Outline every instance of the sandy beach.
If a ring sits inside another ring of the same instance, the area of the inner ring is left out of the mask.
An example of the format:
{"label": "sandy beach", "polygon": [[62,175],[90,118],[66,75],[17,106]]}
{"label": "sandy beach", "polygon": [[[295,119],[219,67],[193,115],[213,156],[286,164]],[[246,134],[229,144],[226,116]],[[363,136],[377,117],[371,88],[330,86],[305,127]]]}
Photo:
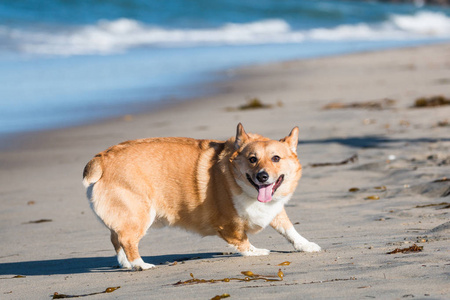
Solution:
{"label": "sandy beach", "polygon": [[[416,98],[439,96],[450,97],[450,44],[443,44],[304,60],[283,62],[225,71],[226,80],[217,84],[218,93],[210,97],[180,103],[149,113],[125,116],[97,124],[22,136],[2,141],[0,156],[0,299],[50,299],[54,294],[83,295],[102,292],[109,287],[121,287],[111,293],[91,295],[86,299],[210,299],[217,295],[229,294],[231,299],[371,299],[445,299],[450,297],[450,180],[450,105],[414,108]],[[293,247],[270,227],[249,238],[256,247],[271,249],[272,254],[261,257],[244,257],[236,255],[219,237],[202,237],[175,228],[151,229],[139,246],[145,261],[157,265],[154,269],[138,272],[117,269],[109,232],[98,220],[90,208],[81,182],[84,165],[98,152],[125,140],[162,136],[180,136],[225,140],[234,135],[237,122],[242,122],[248,132],[254,132],[276,139],[286,136],[295,125],[300,127],[299,158],[303,166],[303,177],[286,211],[300,233],[323,248],[319,253],[293,252]],[[245,278],[241,271],[275,277],[280,268],[285,275],[282,281],[239,281],[174,285],[178,282],[191,279],[190,273],[201,279]],[[265,104],[264,108],[242,109],[251,100]],[[405,249],[417,244],[414,252],[386,254],[397,249]]]}

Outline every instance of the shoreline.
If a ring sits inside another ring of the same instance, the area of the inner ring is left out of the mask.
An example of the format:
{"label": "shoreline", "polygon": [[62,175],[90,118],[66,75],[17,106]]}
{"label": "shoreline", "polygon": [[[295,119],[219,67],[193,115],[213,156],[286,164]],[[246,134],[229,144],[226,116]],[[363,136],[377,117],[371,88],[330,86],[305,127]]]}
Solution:
{"label": "shoreline", "polygon": [[[448,177],[450,142],[447,126],[439,126],[450,114],[450,106],[430,108],[410,108],[418,97],[448,94],[450,74],[450,43],[330,57],[280,62],[233,70],[234,77],[217,84],[222,93],[191,101],[186,101],[155,113],[145,113],[98,123],[38,134],[17,148],[0,151],[0,199],[3,208],[0,212],[0,238],[3,250],[0,260],[1,293],[5,299],[45,298],[55,293],[76,295],[104,291],[107,287],[122,286],[110,296],[146,299],[150,293],[153,298],[209,299],[218,294],[228,293],[232,296],[287,299],[299,294],[306,298],[330,298],[341,299],[370,297],[393,298],[411,297],[441,299],[448,295],[448,236],[450,220],[447,207],[449,186]],[[325,249],[318,253],[298,253],[270,228],[249,237],[253,245],[273,251],[268,257],[241,257],[229,254],[230,249],[217,237],[204,238],[176,229],[150,230],[140,246],[144,261],[156,264],[157,268],[142,272],[131,272],[114,269],[115,260],[108,233],[90,210],[81,181],[83,167],[94,155],[110,146],[127,140],[154,136],[181,136],[224,140],[233,135],[240,121],[248,131],[276,139],[284,137],[296,125],[300,127],[299,157],[304,170],[298,189],[287,207],[287,212],[300,234]],[[213,279],[239,276],[240,272],[248,270],[258,274],[275,275],[280,267],[285,275],[283,283],[241,282],[175,286],[171,284],[189,279],[189,272],[198,278]],[[238,108],[254,97],[271,107],[265,109],[243,110]],[[415,244],[423,247],[422,251],[404,254],[385,254],[398,248],[407,248]],[[349,108],[324,109],[331,102]],[[356,153],[358,160],[339,164]],[[331,166],[312,167],[318,163],[339,163]],[[367,102],[379,103],[379,107],[368,107]],[[291,262],[288,266],[277,266],[284,261]]]}
{"label": "shoreline", "polygon": [[[332,54],[326,54],[288,59],[284,59],[268,62],[257,62],[235,66],[229,66],[224,69],[196,74],[197,78],[205,78],[202,80],[198,79],[194,84],[182,84],[176,87],[177,90],[189,90],[187,97],[171,97],[154,100],[145,101],[135,100],[131,102],[132,108],[127,108],[131,104],[123,103],[114,103],[108,110],[115,111],[115,113],[103,116],[99,115],[98,119],[87,119],[83,121],[73,121],[71,125],[56,127],[58,126],[34,130],[29,130],[13,132],[5,132],[0,134],[0,150],[5,150],[17,148],[21,143],[21,141],[37,135],[86,126],[107,122],[113,122],[125,117],[138,115],[159,113],[161,110],[170,109],[175,105],[179,105],[185,102],[198,101],[205,99],[214,98],[217,94],[222,94],[227,87],[227,83],[239,80],[233,77],[237,74],[242,74],[242,71],[256,67],[267,65],[275,65],[281,63],[287,63],[295,61],[305,61],[338,57],[343,57],[367,53],[382,52],[386,52],[398,50],[441,45],[449,43],[446,39],[437,41],[417,42],[418,41],[405,42],[401,45],[397,45],[393,46],[388,44],[368,49],[362,49],[351,51],[349,50]],[[205,80],[209,77],[215,78],[213,81]],[[200,92],[191,92],[197,89],[204,90]],[[117,113],[122,110],[126,111],[123,113]]]}

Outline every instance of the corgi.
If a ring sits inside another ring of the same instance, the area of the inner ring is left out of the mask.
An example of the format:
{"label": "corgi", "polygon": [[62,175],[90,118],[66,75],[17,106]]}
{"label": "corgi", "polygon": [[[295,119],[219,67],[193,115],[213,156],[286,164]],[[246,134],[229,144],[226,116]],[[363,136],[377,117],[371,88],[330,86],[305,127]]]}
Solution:
{"label": "corgi", "polygon": [[141,270],[151,269],[155,265],[143,262],[138,250],[139,241],[146,233],[150,226],[177,226],[204,236],[216,235],[222,238],[244,256],[268,255],[270,250],[255,248],[248,240],[247,233],[256,233],[269,225],[291,242],[296,251],[314,252],[322,250],[317,244],[308,241],[297,232],[287,215],[284,206],[292,196],[301,176],[302,168],[297,157],[298,127],[293,128],[289,135],[278,141],[255,134],[247,133],[239,122],[235,136],[225,141],[170,137],[141,139],[123,142],[97,154],[84,168],[83,180],[92,209],[111,232],[111,239],[120,267]]}

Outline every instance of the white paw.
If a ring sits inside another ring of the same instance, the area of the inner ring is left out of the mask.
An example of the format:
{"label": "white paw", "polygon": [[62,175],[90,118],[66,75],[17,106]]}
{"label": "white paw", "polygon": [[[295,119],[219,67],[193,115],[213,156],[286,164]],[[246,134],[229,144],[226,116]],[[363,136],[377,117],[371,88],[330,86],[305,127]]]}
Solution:
{"label": "white paw", "polygon": [[260,256],[269,255],[270,251],[271,250],[255,248],[252,244],[249,249],[249,250],[241,252],[242,255],[245,256]]}
{"label": "white paw", "polygon": [[127,261],[125,262],[119,263],[120,267],[124,269],[131,269],[132,267],[132,265]]}
{"label": "white paw", "polygon": [[131,263],[128,261],[123,249],[120,249],[120,250],[117,255],[117,259],[120,266],[121,267],[125,269],[131,269],[132,267]]}
{"label": "white paw", "polygon": [[308,243],[298,244],[294,244],[294,248],[298,251],[309,252],[317,252],[321,251],[321,247],[315,243],[311,242],[306,242]]}
{"label": "white paw", "polygon": [[131,263],[131,264],[134,270],[138,271],[147,270],[155,267],[155,265],[146,263],[140,258],[135,260]]}

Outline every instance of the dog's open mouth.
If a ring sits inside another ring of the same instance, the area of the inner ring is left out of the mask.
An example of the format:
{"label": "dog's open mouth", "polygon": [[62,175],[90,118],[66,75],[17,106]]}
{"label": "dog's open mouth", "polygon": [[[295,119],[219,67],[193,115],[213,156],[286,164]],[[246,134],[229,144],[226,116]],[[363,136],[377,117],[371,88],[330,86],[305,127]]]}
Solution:
{"label": "dog's open mouth", "polygon": [[277,181],[271,184],[267,185],[262,184],[260,185],[256,184],[251,178],[250,174],[246,174],[246,176],[248,180],[255,188],[258,192],[258,195],[257,200],[260,202],[264,203],[268,202],[272,200],[272,197],[275,192],[282,183],[284,179],[284,175],[281,175],[277,180]]}

